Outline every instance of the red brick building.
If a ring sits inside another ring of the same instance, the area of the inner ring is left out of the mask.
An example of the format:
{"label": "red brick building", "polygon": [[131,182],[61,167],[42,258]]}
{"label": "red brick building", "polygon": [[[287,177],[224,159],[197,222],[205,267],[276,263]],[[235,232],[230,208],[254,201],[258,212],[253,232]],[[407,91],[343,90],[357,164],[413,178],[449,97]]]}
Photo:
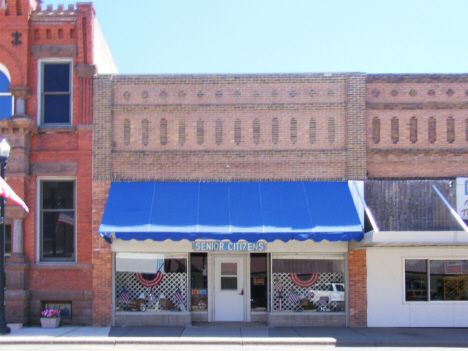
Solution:
{"label": "red brick building", "polygon": [[92,324],[93,291],[91,230],[92,226],[91,194],[92,114],[92,78],[97,73],[117,73],[116,68],[103,37],[91,3],[42,8],[38,0],[5,0],[0,2],[0,49],[1,113],[0,128],[2,137],[6,138],[12,148],[6,171],[7,181],[19,196],[24,199],[31,211],[27,216],[18,206],[8,203],[6,210],[7,235],[6,298],[6,318],[9,323],[38,323],[41,309],[59,307],[64,311],[65,323]]}

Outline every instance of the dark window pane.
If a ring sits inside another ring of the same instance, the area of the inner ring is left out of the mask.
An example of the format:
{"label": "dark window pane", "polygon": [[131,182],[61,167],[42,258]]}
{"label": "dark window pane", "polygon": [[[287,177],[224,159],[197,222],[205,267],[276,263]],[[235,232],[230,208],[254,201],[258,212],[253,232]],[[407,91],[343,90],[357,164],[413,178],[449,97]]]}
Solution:
{"label": "dark window pane", "polygon": [[427,260],[405,260],[405,275],[406,297],[406,301],[427,301],[428,297],[427,292]]}
{"label": "dark window pane", "polygon": [[5,225],[5,254],[11,254],[12,249],[11,236],[11,225]]}
{"label": "dark window pane", "polygon": [[43,111],[43,123],[70,123],[70,95],[69,94],[65,95],[44,95],[43,104],[44,102]]}
{"label": "dark window pane", "polygon": [[221,277],[221,290],[237,290],[237,277]]}
{"label": "dark window pane", "polygon": [[12,116],[12,97],[10,96],[0,96],[0,119],[8,118]]}
{"label": "dark window pane", "polygon": [[74,182],[47,181],[42,183],[42,209],[74,209]]}
{"label": "dark window pane", "polygon": [[267,305],[267,254],[251,254],[250,259],[251,283],[251,309],[258,311],[266,311]]}
{"label": "dark window pane", "polygon": [[430,266],[431,300],[441,300],[445,301],[462,300],[468,300],[468,260],[430,260]]}
{"label": "dark window pane", "polygon": [[175,258],[173,259],[165,259],[164,262],[164,272],[169,273],[173,272],[174,273],[185,273],[186,271],[186,259],[182,258]]}
{"label": "dark window pane", "polygon": [[44,74],[43,78],[44,84],[44,92],[70,92],[70,63],[64,64],[44,64]]}
{"label": "dark window pane", "polygon": [[74,225],[66,221],[59,218],[62,213],[54,211],[55,212],[47,212],[43,213],[43,223],[42,258],[73,258],[74,252]]}

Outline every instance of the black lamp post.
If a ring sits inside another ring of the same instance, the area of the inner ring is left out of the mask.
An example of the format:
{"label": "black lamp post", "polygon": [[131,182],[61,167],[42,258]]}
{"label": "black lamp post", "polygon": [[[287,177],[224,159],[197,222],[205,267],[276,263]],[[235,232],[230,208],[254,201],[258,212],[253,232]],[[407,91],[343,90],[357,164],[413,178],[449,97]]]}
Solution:
{"label": "black lamp post", "polygon": [[[1,222],[0,245],[1,254],[0,261],[0,335],[8,334],[12,331],[10,329],[7,325],[5,315],[5,201],[5,197],[1,197],[1,210],[0,217]],[[5,170],[8,159],[10,152],[10,146],[4,137],[0,143],[0,157],[1,177],[5,180]]]}

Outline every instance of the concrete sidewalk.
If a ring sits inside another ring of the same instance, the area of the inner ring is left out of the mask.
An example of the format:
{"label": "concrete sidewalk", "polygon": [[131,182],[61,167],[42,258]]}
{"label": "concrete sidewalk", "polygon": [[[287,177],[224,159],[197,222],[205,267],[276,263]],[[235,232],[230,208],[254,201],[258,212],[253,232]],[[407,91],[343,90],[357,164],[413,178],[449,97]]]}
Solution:
{"label": "concrete sidewalk", "polygon": [[468,328],[308,328],[304,327],[290,328],[272,328],[262,325],[247,323],[241,324],[221,323],[219,324],[204,324],[187,327],[76,327],[70,326],[53,329],[43,329],[39,327],[27,327],[20,329],[13,329],[11,334],[0,336],[0,344],[132,344],[229,344],[233,345],[288,344],[318,345],[355,346],[399,346],[422,347],[468,347]]}

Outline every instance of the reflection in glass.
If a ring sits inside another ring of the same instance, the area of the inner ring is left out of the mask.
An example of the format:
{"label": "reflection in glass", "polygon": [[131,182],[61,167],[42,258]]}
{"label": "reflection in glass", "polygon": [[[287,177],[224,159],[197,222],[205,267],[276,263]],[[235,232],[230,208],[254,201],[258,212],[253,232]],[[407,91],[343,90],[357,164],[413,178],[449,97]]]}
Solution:
{"label": "reflection in glass", "polygon": [[273,312],[287,311],[292,312],[307,312],[311,313],[322,312],[345,312],[344,259],[273,259],[272,264],[272,301],[271,308]]}
{"label": "reflection in glass", "polygon": [[455,301],[460,300],[468,300],[468,260],[430,260],[430,282],[431,300]]}
{"label": "reflection in glass", "polygon": [[427,301],[428,296],[427,293],[427,260],[405,260],[405,273],[406,301]]}
{"label": "reflection in glass", "polygon": [[207,292],[207,253],[192,253],[191,256],[191,308],[192,311],[207,311],[207,299],[208,295]]}

